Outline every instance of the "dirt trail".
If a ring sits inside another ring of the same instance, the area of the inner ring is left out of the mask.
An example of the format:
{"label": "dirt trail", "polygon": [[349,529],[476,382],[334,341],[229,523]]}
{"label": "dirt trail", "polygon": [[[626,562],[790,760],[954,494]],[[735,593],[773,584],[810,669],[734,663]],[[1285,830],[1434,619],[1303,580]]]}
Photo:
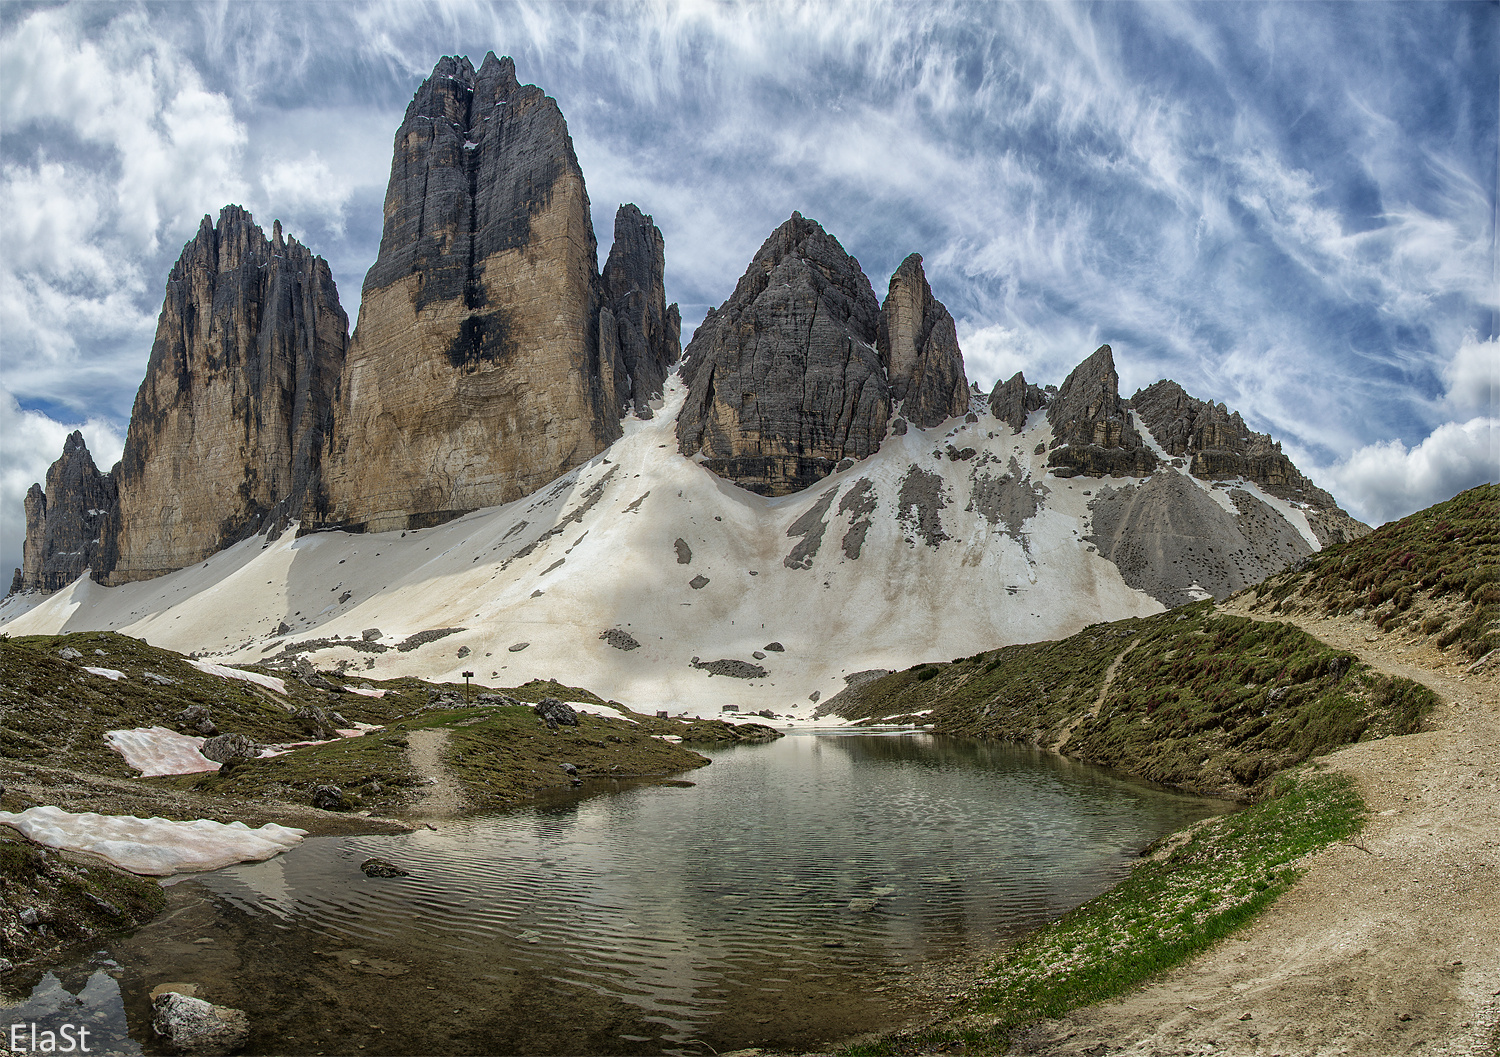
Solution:
{"label": "dirt trail", "polygon": [[1127,655],[1139,645],[1139,639],[1133,639],[1112,661],[1106,672],[1098,694],[1089,712],[1074,719],[1066,728],[1050,750],[1059,754],[1070,739],[1077,726],[1087,718],[1097,718],[1119,667]]}
{"label": "dirt trail", "polygon": [[428,781],[422,796],[406,814],[410,817],[420,819],[448,818],[457,814],[465,807],[461,791],[444,764],[442,758],[448,742],[448,731],[439,729],[415,730],[409,733],[407,754],[413,768]]}
{"label": "dirt trail", "polygon": [[[1492,674],[1470,674],[1462,658],[1437,652],[1428,642],[1389,638],[1364,621],[1346,618],[1293,620],[1328,644],[1353,652],[1379,670],[1423,682],[1443,699],[1422,733],[1350,746],[1326,758],[1328,764],[1356,779],[1372,816],[1355,843],[1338,844],[1308,858],[1306,876],[1259,920],[1205,955],[1123,998],[1042,1023],[1018,1039],[1012,1054],[1190,1054],[1300,1055],[1500,1054],[1500,681]],[[1242,601],[1223,608],[1251,617]]]}

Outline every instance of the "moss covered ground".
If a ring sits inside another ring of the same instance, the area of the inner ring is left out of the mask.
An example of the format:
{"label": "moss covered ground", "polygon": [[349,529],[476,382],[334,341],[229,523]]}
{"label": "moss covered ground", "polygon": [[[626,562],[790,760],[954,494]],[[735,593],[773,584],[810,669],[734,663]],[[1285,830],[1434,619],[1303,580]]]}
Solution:
{"label": "moss covered ground", "polygon": [[1304,612],[1330,616],[1358,613],[1386,632],[1406,629],[1431,638],[1437,647],[1478,659],[1500,646],[1500,485],[1486,484],[1380,528],[1362,538],[1328,548],[1304,560],[1296,568],[1270,578],[1257,588],[1254,610],[1274,615]]}
{"label": "moss covered ground", "polygon": [[920,713],[936,732],[1025,742],[1195,792],[1251,800],[1276,772],[1353,741],[1415,731],[1436,698],[1414,681],[1378,674],[1348,653],[1334,649],[1294,627],[1216,613],[1211,602],[1200,602],[1154,616],[1095,625],[1065,640],[1014,646],[948,662],[919,665],[845,692],[833,705],[840,714],[856,719],[889,720]]}

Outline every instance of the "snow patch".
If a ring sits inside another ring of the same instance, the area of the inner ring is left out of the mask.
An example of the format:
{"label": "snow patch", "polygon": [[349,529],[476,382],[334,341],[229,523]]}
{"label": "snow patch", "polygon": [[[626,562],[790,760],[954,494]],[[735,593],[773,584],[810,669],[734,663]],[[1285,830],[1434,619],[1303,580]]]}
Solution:
{"label": "snow patch", "polygon": [[239,862],[265,860],[299,843],[307,831],[268,823],[255,830],[238,821],[226,824],[201,819],[190,822],[70,812],[45,805],[18,813],[0,812],[0,824],[9,825],[35,841],[54,848],[93,853],[130,872],[150,876],[213,870]]}
{"label": "snow patch", "polygon": [[286,694],[285,681],[278,677],[264,675],[206,661],[191,659],[186,662],[204,673],[230,679],[237,679],[253,683],[281,694]]}
{"label": "snow patch", "polygon": [[184,735],[159,726],[106,731],[104,738],[111,748],[123,756],[127,765],[141,772],[140,777],[147,777],[217,771],[221,764],[204,757],[199,750],[207,738]]}
{"label": "snow patch", "polygon": [[629,717],[622,709],[617,709],[611,706],[586,702],[567,702],[567,704],[577,712],[591,714],[611,719],[617,719],[636,724],[638,721]]}
{"label": "snow patch", "polygon": [[83,670],[92,674],[106,678],[112,681],[117,681],[124,677],[124,672],[117,670],[108,668],[83,666]]}
{"label": "snow patch", "polygon": [[363,687],[343,686],[342,689],[346,692],[369,697],[378,698],[384,697],[387,692],[385,689],[379,689]]}

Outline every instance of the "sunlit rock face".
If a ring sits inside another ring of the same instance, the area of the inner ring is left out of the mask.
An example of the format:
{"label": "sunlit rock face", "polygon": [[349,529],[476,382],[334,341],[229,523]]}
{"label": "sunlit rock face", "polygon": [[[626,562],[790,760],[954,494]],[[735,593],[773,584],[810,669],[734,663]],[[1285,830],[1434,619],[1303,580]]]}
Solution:
{"label": "sunlit rock face", "polygon": [[206,216],[171,272],[144,381],[137,394],[116,481],[120,498],[104,529],[96,577],[110,583],[149,578],[190,565],[243,538],[294,517],[319,494],[323,452],[347,344],[347,323],[328,264],[275,226],[270,240],[242,207],[225,206],[216,223]]}
{"label": "sunlit rock face", "polygon": [[684,353],[682,375],[690,390],[677,422],[678,449],[687,456],[700,455],[708,469],[754,492],[775,496],[802,490],[827,476],[843,458],[862,459],[878,449],[890,416],[890,392],[876,345],[880,306],[860,265],[816,222],[795,213],[764,242],[728,300],[706,316]]}
{"label": "sunlit rock face", "polygon": [[949,418],[969,412],[970,396],[953,318],[944,305],[934,297],[923,270],[921,255],[913,253],[903,261],[891,278],[879,320],[878,347],[886,371],[895,412],[922,429],[933,427]]}
{"label": "sunlit rock face", "polygon": [[627,395],[609,327],[601,325],[602,294],[588,196],[564,119],[555,101],[535,86],[518,84],[513,63],[490,54],[476,72],[466,58],[444,58],[418,90],[396,135],[379,256],[364,282],[359,321],[344,369],[325,501],[307,510],[308,522],[372,530],[428,525],[528,493],[589,458],[620,435],[619,411]]}

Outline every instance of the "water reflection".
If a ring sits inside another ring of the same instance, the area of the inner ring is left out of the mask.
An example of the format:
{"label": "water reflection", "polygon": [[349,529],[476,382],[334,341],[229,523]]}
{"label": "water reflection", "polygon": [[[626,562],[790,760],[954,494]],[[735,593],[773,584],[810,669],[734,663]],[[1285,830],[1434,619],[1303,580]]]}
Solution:
{"label": "water reflection", "polygon": [[[756,1045],[803,1049],[892,1024],[911,1011],[886,984],[904,966],[995,944],[1064,911],[1115,882],[1140,846],[1223,805],[1181,796],[1023,748],[910,733],[901,737],[795,735],[769,745],[713,749],[714,764],[693,774],[696,788],[637,786],[606,796],[577,796],[404,835],[315,839],[269,862],[229,868],[194,881],[199,909],[151,925],[116,949],[131,1004],[162,979],[197,979],[205,997],[250,1011],[255,1030],[249,1052],[312,1052],[330,1045],[345,1052],[707,1052]],[[357,864],[375,854],[411,870],[406,878],[366,879]]]}

